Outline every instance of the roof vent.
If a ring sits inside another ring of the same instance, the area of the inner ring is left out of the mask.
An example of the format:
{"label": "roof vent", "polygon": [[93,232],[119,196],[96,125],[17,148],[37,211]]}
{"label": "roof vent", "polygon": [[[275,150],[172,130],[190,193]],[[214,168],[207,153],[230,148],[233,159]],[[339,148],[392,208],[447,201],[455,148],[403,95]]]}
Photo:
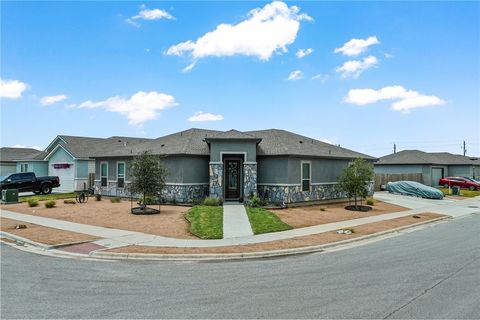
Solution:
{"label": "roof vent", "polygon": [[303,143],[304,142],[300,140],[299,143]]}
{"label": "roof vent", "polygon": [[161,144],[161,147],[164,147],[165,145],[166,144]]}
{"label": "roof vent", "polygon": [[118,139],[118,142],[122,142],[122,140]]}

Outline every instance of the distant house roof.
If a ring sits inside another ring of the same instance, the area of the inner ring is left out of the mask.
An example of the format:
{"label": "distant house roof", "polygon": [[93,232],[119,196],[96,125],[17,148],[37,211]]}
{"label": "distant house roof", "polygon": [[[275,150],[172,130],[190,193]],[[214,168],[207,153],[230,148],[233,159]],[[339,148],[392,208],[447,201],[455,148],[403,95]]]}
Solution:
{"label": "distant house roof", "polygon": [[381,157],[375,164],[376,165],[408,164],[422,164],[445,165],[480,165],[480,160],[476,158],[453,154],[445,152],[439,153],[429,153],[418,150],[404,150],[402,151]]}
{"label": "distant house roof", "polygon": [[4,163],[8,162],[15,163],[17,159],[25,158],[32,158],[43,152],[36,149],[30,148],[19,148],[7,147],[3,147],[1,148],[0,149],[0,161]]}
{"label": "distant house roof", "polygon": [[[154,154],[169,155],[181,154],[206,156],[210,154],[209,141],[226,139],[233,140],[251,140],[257,143],[257,155],[264,156],[286,155],[351,159],[361,157],[372,160],[376,159],[370,156],[283,130],[273,129],[241,132],[236,130],[222,131],[192,128],[187,130],[154,139],[123,137],[116,136],[108,138],[97,138],[59,135],[58,143],[77,159],[82,159],[108,157],[122,157],[135,155],[144,151],[149,151]],[[36,156],[44,160],[48,153],[53,152],[54,144],[52,144],[47,151]]]}

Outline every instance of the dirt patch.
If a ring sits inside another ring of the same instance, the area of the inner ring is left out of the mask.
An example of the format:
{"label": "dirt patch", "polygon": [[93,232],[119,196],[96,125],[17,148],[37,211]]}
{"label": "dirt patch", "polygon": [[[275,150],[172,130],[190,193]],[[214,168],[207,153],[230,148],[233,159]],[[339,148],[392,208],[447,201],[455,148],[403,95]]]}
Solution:
{"label": "dirt patch", "polygon": [[[5,218],[1,218],[0,221],[1,230],[9,233],[29,239],[33,241],[49,245],[54,245],[78,242],[83,241],[94,241],[100,239],[100,238],[79,233],[72,232],[51,228],[15,220]],[[24,225],[28,228],[20,229],[15,229],[15,225]]]}
{"label": "dirt patch", "polygon": [[[190,207],[162,205],[160,214],[152,215],[134,215],[130,213],[131,205],[129,201],[123,201],[119,203],[112,203],[107,199],[98,202],[91,198],[86,204],[64,204],[63,201],[58,201],[55,208],[47,209],[42,205],[31,208],[25,203],[9,205],[5,209],[11,211],[79,223],[110,228],[134,231],[174,238],[189,239],[199,239],[188,232],[188,222],[184,219],[184,214]],[[153,207],[158,209],[158,205]]]}
{"label": "dirt patch", "polygon": [[325,244],[367,235],[399,227],[426,221],[445,216],[440,214],[430,213],[423,213],[415,215],[421,218],[414,218],[413,215],[375,223],[366,224],[361,226],[353,227],[354,233],[349,235],[343,234],[338,234],[334,231],[284,240],[248,245],[205,248],[182,248],[164,247],[130,246],[108,250],[107,252],[128,253],[172,254],[189,254],[212,253],[235,253],[256,252],[295,248]]}
{"label": "dirt patch", "polygon": [[349,204],[348,202],[336,203],[325,205],[315,205],[283,209],[273,210],[269,210],[278,215],[281,220],[295,228],[299,228],[354,219],[383,214],[404,211],[410,209],[399,206],[379,201],[376,201],[371,210],[367,212],[363,212],[346,210],[345,207]]}

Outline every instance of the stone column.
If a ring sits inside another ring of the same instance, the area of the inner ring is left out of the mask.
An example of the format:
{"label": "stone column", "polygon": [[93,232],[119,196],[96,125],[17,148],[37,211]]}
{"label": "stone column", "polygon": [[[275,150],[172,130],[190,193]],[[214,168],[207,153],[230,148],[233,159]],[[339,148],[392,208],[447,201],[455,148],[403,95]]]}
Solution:
{"label": "stone column", "polygon": [[214,197],[222,199],[223,197],[223,163],[221,162],[210,162],[209,167],[209,183],[210,197]]}
{"label": "stone column", "polygon": [[243,191],[244,199],[247,200],[251,194],[255,196],[257,195],[257,163],[255,162],[244,162],[243,167]]}

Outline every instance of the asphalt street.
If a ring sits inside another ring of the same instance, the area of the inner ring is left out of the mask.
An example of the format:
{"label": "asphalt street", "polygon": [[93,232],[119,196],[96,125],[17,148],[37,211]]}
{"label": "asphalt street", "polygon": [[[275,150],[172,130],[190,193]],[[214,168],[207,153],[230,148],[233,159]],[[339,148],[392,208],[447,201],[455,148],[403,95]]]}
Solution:
{"label": "asphalt street", "polygon": [[413,232],[340,251],[264,260],[227,262],[156,262],[134,261],[113,262],[80,260],[50,257],[24,252],[1,244],[1,318],[265,318],[433,318],[480,319],[480,214],[431,225]]}

